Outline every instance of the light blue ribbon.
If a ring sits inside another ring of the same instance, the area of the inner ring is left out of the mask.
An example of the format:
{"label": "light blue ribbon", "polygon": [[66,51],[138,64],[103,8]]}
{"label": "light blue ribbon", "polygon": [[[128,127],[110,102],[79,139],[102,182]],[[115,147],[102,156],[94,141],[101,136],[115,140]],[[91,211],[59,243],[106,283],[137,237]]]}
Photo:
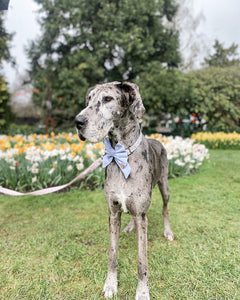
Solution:
{"label": "light blue ribbon", "polygon": [[113,158],[123,173],[125,178],[127,179],[131,172],[131,170],[130,166],[128,162],[128,153],[123,146],[119,143],[115,146],[115,150],[111,145],[111,144],[107,138],[104,139],[105,150],[105,154],[103,157],[103,168],[107,167],[113,160]]}

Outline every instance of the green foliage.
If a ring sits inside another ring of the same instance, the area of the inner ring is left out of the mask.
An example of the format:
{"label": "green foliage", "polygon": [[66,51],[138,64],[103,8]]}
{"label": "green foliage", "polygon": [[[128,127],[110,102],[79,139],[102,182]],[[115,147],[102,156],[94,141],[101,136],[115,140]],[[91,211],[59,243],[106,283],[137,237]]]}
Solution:
{"label": "green foliage", "polygon": [[170,113],[170,118],[179,117],[180,119],[185,118],[193,114],[195,115],[195,124],[188,124],[187,129],[184,123],[176,124],[180,134],[187,130],[190,134],[197,130],[202,130],[203,125],[207,125],[208,130],[236,130],[240,129],[240,69],[237,67],[221,68],[211,67],[184,73],[176,69],[170,70],[164,68],[159,64],[154,67],[150,63],[146,72],[141,73],[137,81],[140,87],[142,98],[149,114],[158,116],[160,120],[164,120]]}
{"label": "green foliage", "polygon": [[13,34],[10,34],[6,32],[3,21],[4,13],[0,11],[0,71],[1,69],[1,65],[3,60],[5,60],[14,63],[14,62],[10,54],[9,47],[9,43],[11,40],[13,36]]}
{"label": "green foliage", "polygon": [[193,89],[193,92],[191,98],[191,105],[192,109],[197,115],[200,120],[206,119],[205,120],[209,130],[214,129],[223,130],[229,127],[237,129],[240,125],[240,69],[236,67],[226,68],[206,68],[191,72],[186,75]]}
{"label": "green foliage", "polygon": [[217,40],[216,39],[214,46],[215,53],[207,58],[205,58],[205,64],[210,67],[217,67],[222,68],[236,66],[240,66],[240,60],[238,52],[237,54],[238,46],[238,45],[233,43],[229,48],[224,48],[223,44],[222,44]]}
{"label": "green foliage", "polygon": [[12,114],[9,106],[8,105],[9,95],[6,84],[3,78],[4,77],[0,77],[0,128],[1,130],[6,128],[10,123],[13,119],[13,114]]}
{"label": "green foliage", "polygon": [[181,123],[177,124],[172,128],[179,134],[184,135],[184,132],[190,134],[197,130],[201,130],[206,123],[208,130],[240,130],[240,68],[239,70],[240,60],[237,56],[237,44],[225,49],[217,40],[214,46],[216,53],[205,60],[210,67],[186,73],[184,73],[177,69],[170,69],[163,68],[161,63],[149,63],[146,67],[144,71],[140,73],[136,82],[140,86],[141,92],[148,114],[158,116],[159,120],[163,120],[167,117],[173,118],[177,116],[181,119],[186,118],[193,114],[196,116],[194,124],[187,124]]}
{"label": "green foliage", "polygon": [[50,87],[52,91],[53,117],[57,117],[58,112],[66,111],[64,116],[56,121],[59,123],[71,118],[84,106],[85,93],[90,86],[103,81],[126,80],[133,80],[143,71],[149,62],[157,62],[164,63],[169,67],[176,67],[180,61],[180,56],[177,50],[178,46],[178,33],[170,26],[164,26],[164,19],[170,23],[177,10],[174,0],[164,0],[160,1],[150,0],[139,1],[135,0],[116,0],[112,1],[80,0],[71,1],[71,6],[67,0],[36,0],[41,6],[41,15],[40,22],[43,29],[43,34],[39,39],[31,43],[28,51],[31,62],[31,74],[35,88],[39,90],[35,95],[34,100],[45,109],[46,105],[46,88]]}
{"label": "green foliage", "polygon": [[10,55],[9,48],[9,43],[12,38],[12,35],[7,33],[4,27],[3,20],[3,14],[4,13],[0,12],[0,128],[1,130],[7,127],[10,122],[11,122],[13,118],[13,113],[12,115],[9,105],[8,107],[8,102],[10,98],[10,96],[8,92],[6,82],[4,78],[1,73],[3,60],[8,61],[13,63],[13,61]]}
{"label": "green foliage", "polygon": [[142,97],[144,100],[144,104],[147,110],[148,114],[153,115],[162,116],[162,114],[171,113],[172,117],[181,115],[186,114],[191,107],[191,104],[187,102],[189,102],[189,98],[191,94],[191,89],[188,83],[188,78],[182,72],[175,68],[170,70],[162,67],[161,63],[149,63],[147,66],[145,71],[140,74],[136,82],[139,85]]}
{"label": "green foliage", "polygon": [[[137,81],[136,81],[140,88],[141,94],[148,114],[151,116],[153,115],[157,117],[158,121],[166,121],[171,120],[171,134],[176,135],[180,135],[183,137],[189,136],[198,129],[199,124],[190,124],[190,115],[195,113],[192,103],[194,89],[188,75],[175,68],[170,70],[162,67],[161,64],[149,64],[149,65],[145,72],[141,73]],[[189,119],[189,123],[175,123],[173,119],[177,117],[181,120],[185,118]]]}
{"label": "green foliage", "polygon": [[39,134],[43,134],[45,133],[45,129],[39,129],[39,128],[35,126],[25,125],[17,125],[13,123],[12,123],[5,129],[1,131],[2,134],[10,136],[13,136],[21,134],[22,135],[28,135],[36,133]]}

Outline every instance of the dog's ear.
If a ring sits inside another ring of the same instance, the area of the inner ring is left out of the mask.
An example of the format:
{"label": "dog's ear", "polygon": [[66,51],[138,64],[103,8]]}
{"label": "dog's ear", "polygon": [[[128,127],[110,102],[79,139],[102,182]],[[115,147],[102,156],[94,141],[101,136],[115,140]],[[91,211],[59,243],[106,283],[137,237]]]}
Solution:
{"label": "dog's ear", "polygon": [[88,105],[91,98],[90,95],[89,95],[92,90],[96,87],[96,85],[92,87],[91,87],[88,89],[86,94],[85,101],[86,107]]}
{"label": "dog's ear", "polygon": [[140,95],[139,88],[136,84],[128,82],[124,82],[122,83],[121,84],[121,88],[124,93],[129,101],[129,110],[139,119],[141,119],[143,116],[145,112],[145,109]]}

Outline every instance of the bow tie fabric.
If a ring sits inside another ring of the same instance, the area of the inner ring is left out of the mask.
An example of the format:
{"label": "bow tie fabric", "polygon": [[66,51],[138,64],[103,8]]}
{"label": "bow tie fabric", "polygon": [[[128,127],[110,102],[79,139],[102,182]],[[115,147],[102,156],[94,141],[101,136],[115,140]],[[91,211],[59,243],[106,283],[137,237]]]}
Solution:
{"label": "bow tie fabric", "polygon": [[123,146],[119,143],[115,146],[115,149],[112,147],[110,142],[106,137],[104,140],[105,150],[105,154],[103,157],[103,168],[107,167],[113,160],[113,158],[123,173],[125,178],[127,179],[129,176],[131,172],[131,170],[130,166],[128,162],[128,153]]}

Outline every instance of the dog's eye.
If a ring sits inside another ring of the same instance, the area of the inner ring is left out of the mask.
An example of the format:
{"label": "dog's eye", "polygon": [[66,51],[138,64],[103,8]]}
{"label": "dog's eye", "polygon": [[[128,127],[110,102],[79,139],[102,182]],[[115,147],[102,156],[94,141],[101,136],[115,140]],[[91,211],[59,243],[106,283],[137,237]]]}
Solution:
{"label": "dog's eye", "polygon": [[104,97],[104,102],[110,102],[113,98],[109,96],[105,96],[107,97]]}

